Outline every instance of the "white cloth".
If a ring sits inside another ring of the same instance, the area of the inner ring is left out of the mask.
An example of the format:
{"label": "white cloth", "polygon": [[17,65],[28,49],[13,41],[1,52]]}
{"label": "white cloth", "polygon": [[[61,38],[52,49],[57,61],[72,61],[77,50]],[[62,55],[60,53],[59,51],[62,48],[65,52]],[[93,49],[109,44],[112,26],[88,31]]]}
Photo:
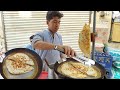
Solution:
{"label": "white cloth", "polygon": [[0,79],[4,79],[1,74],[0,75]]}

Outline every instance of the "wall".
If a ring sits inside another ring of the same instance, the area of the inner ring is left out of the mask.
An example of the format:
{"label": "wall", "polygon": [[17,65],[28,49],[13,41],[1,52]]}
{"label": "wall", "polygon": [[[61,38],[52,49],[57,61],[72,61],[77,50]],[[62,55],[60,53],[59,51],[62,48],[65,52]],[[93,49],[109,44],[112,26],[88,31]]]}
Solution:
{"label": "wall", "polygon": [[111,47],[116,49],[120,49],[120,43],[116,43],[110,42],[112,43],[108,43],[109,47]]}
{"label": "wall", "polygon": [[0,10],[0,52],[5,52],[5,46],[4,35],[3,30],[4,32],[3,28],[2,17],[2,12]]}
{"label": "wall", "polygon": [[[25,11],[3,11],[4,20],[5,32],[6,40],[6,44],[7,50],[9,50],[15,48],[19,48],[23,47],[27,44],[30,43],[29,38],[32,35],[36,32],[41,31],[47,28],[46,19],[45,19],[47,11],[29,11],[31,12]],[[78,45],[78,41],[79,33],[82,29],[84,25],[84,24],[89,22],[89,12],[91,11],[63,11],[61,12],[65,15],[64,16],[61,20],[61,24],[58,32],[62,35],[63,43],[64,45],[68,45],[72,47],[76,52],[81,53],[81,51]]]}
{"label": "wall", "polygon": [[[97,12],[96,15],[96,32],[98,32],[98,37],[103,39],[100,41],[104,40],[108,45],[109,46],[113,48],[119,48],[120,50],[120,43],[115,43],[111,42],[111,43],[108,42],[109,38],[111,25],[112,11],[105,11],[106,13],[104,18],[101,18],[100,16],[100,12]],[[92,31],[93,21],[93,14],[92,12],[91,19],[91,29]],[[98,41],[96,40],[96,42],[100,42]]]}

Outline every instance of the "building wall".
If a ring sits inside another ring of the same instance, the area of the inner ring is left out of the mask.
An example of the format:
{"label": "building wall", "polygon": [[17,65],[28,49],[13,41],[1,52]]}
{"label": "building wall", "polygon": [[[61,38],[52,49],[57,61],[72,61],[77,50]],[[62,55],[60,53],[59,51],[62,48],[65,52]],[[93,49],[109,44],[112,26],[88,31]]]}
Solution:
{"label": "building wall", "polygon": [[[103,40],[107,43],[109,47],[115,48],[119,48],[120,50],[120,43],[116,43],[110,42],[111,43],[108,42],[110,34],[111,25],[112,11],[104,11],[108,13],[107,14],[106,13],[104,18],[100,18],[100,12],[97,12],[96,15],[96,32],[98,32],[98,37],[100,37],[96,39],[99,39],[97,40],[95,41],[100,43],[100,41],[97,41],[100,39],[103,39],[101,41]],[[93,25],[93,14],[92,12],[91,19],[91,28]],[[92,31],[92,28],[91,29]]]}
{"label": "building wall", "polygon": [[110,42],[112,43],[108,43],[109,47],[111,47],[116,49],[120,49],[120,43],[116,43]]}
{"label": "building wall", "polygon": [[0,10],[0,52],[5,52],[5,47],[4,34],[3,26],[2,19],[2,12]]}
{"label": "building wall", "polygon": [[[21,11],[3,11],[4,20],[5,30],[6,41],[7,49],[8,50],[15,48],[19,48],[22,47],[27,44],[30,43],[29,38],[32,35],[37,32],[47,28],[46,19],[46,12],[48,11],[31,11],[27,12]],[[61,23],[60,28],[58,32],[62,35],[63,39],[63,43],[64,45],[68,45],[72,47],[73,49],[79,53],[81,53],[81,51],[78,45],[78,42],[79,34],[82,29],[84,25],[84,24],[89,22],[89,11],[60,11],[63,12],[64,16],[61,20]]]}
{"label": "building wall", "polygon": [[[97,15],[96,15],[97,17],[96,18],[97,27],[96,28],[98,27],[98,30],[100,28],[101,30],[103,30],[102,28],[104,28],[104,30],[106,30],[109,33],[107,34],[106,39],[108,40],[109,39],[109,35],[110,35],[111,16],[108,17],[106,16],[106,20],[108,20],[108,24],[106,23],[106,25],[103,23],[104,20],[102,19],[101,21],[99,17],[100,13],[97,13]],[[3,18],[1,14],[2,12],[0,12],[0,49],[3,48],[2,51],[5,52],[6,50],[5,50],[4,26],[2,21],[2,19]],[[120,43],[113,43],[112,41],[111,43],[108,43],[109,46],[113,48],[119,48],[120,49]],[[93,16],[91,16],[91,23],[93,22]],[[80,23],[82,23],[82,21],[80,21]],[[65,44],[69,44],[65,42]],[[67,12],[64,12],[64,13],[67,13]],[[82,29],[82,27],[79,28]],[[61,31],[61,34],[63,31]],[[64,36],[64,39],[66,36]],[[110,10],[109,12],[111,12]],[[86,17],[88,19],[88,17]],[[100,23],[100,21],[102,22]],[[83,26],[84,24],[82,24]],[[83,14],[84,17],[84,14]],[[26,41],[29,42],[29,41]],[[101,27],[103,27],[101,28]],[[76,38],[77,39],[77,37]],[[69,15],[69,14],[68,14]],[[82,20],[82,19],[81,20]],[[103,21],[102,20],[103,20]],[[79,22],[78,23],[79,23]],[[92,26],[92,25],[91,25]],[[32,32],[33,33],[33,32]],[[103,37],[104,38],[104,37]]]}

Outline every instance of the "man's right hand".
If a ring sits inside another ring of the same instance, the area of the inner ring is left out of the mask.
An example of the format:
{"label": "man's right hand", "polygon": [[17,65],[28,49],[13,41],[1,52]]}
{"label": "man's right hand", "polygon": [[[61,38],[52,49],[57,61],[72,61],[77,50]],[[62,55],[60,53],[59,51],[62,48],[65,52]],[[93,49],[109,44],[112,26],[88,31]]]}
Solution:
{"label": "man's right hand", "polygon": [[65,54],[69,57],[71,57],[76,56],[76,52],[69,46],[68,46],[62,45],[64,46],[58,46],[58,50],[63,52],[64,49],[64,54]]}

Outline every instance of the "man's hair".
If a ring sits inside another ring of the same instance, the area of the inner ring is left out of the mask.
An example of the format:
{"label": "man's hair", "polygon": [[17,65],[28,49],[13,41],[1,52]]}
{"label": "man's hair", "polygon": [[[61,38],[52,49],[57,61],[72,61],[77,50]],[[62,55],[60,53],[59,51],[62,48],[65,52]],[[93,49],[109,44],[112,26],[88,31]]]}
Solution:
{"label": "man's hair", "polygon": [[58,11],[48,11],[46,15],[46,20],[50,21],[50,20],[54,18],[52,17],[58,17],[59,18],[63,17],[63,14]]}

